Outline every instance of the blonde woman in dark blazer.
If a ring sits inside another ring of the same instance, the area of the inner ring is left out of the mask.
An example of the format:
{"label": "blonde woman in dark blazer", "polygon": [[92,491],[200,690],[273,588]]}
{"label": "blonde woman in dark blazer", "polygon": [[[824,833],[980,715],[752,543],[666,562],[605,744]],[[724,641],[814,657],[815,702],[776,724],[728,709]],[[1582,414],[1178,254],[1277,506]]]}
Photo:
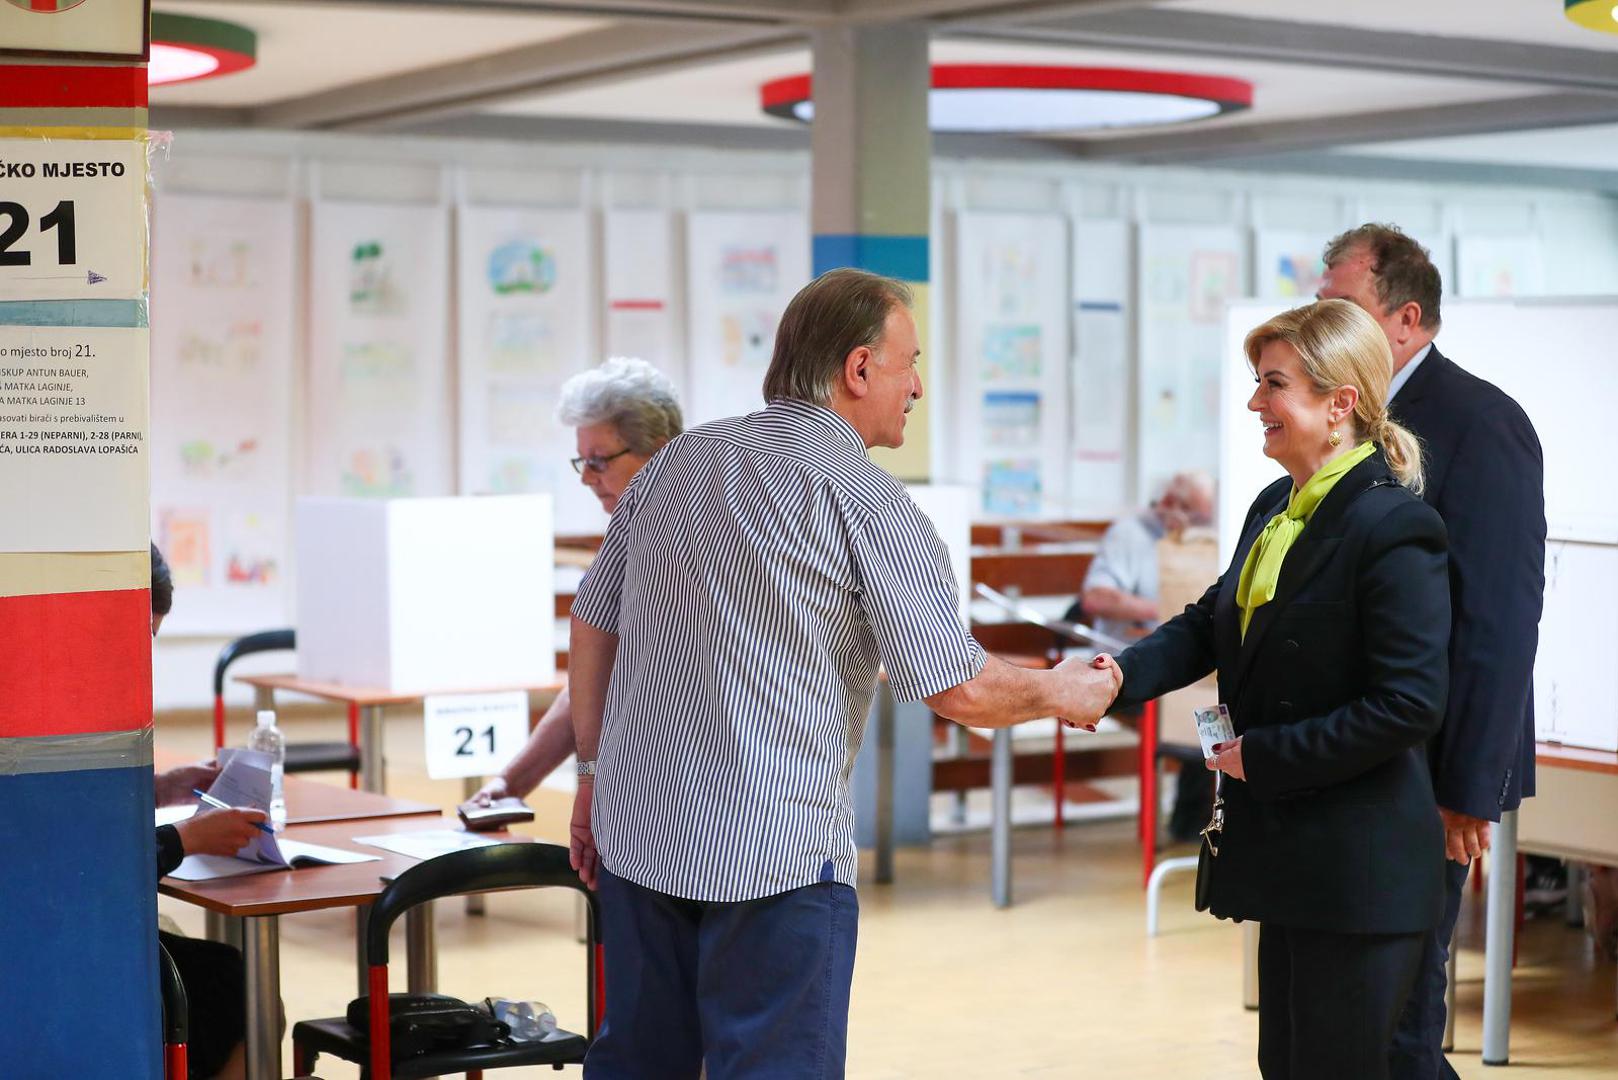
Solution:
{"label": "blonde woman in dark blazer", "polygon": [[1424,937],[1441,916],[1443,832],[1422,748],[1439,727],[1445,704],[1450,617],[1445,528],[1438,514],[1419,499],[1422,479],[1419,444],[1386,415],[1392,356],[1377,323],[1352,303],[1333,300],[1307,305],[1276,317],[1248,334],[1244,351],[1259,383],[1248,405],[1262,425],[1265,453],[1288,471],[1254,500],[1228,571],[1186,611],[1116,658],[1123,675],[1118,704],[1141,703],[1217,671],[1221,700],[1230,710],[1236,735],[1207,764],[1221,773],[1224,821],[1199,870],[1198,895],[1217,917],[1261,922],[1259,1066],[1266,1080],[1376,1080],[1387,1077],[1388,1044],[1420,962]]}

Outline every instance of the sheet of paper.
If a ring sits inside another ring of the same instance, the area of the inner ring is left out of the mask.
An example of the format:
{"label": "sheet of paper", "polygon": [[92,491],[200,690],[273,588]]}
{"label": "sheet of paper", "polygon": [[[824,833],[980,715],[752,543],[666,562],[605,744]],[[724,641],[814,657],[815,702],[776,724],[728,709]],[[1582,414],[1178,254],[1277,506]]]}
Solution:
{"label": "sheet of paper", "polygon": [[233,807],[256,808],[268,813],[271,789],[270,754],[260,751],[237,749],[220,751],[221,771],[207,793]]}
{"label": "sheet of paper", "polygon": [[294,840],[282,839],[277,842],[280,854],[284,856],[289,864],[295,864],[301,859],[307,859],[319,865],[338,865],[353,864],[380,860],[380,856]]}
{"label": "sheet of paper", "polygon": [[355,842],[369,845],[410,857],[424,860],[455,851],[478,847],[495,845],[505,841],[456,830],[431,830],[420,832],[354,837]]}
{"label": "sheet of paper", "polygon": [[199,808],[198,804],[181,805],[157,807],[155,811],[155,825],[159,827],[176,824],[193,816]]}
{"label": "sheet of paper", "polygon": [[259,862],[252,862],[231,856],[205,855],[192,855],[186,857],[182,862],[169,876],[177,880],[200,881],[226,878],[283,869],[282,865]]}

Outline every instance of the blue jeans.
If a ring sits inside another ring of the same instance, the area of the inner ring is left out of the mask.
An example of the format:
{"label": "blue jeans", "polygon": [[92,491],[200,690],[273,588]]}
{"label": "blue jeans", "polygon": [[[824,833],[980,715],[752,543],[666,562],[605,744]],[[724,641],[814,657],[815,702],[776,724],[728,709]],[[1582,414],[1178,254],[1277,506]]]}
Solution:
{"label": "blue jeans", "polygon": [[586,1080],[696,1080],[706,1060],[708,1080],[819,1080],[844,1076],[848,1009],[857,934],[858,902],[854,889],[830,880],[829,868],[820,883],[749,902],[718,903],[684,900],[638,886],[602,870],[598,882],[605,961],[606,1018],[585,1062]]}
{"label": "blue jeans", "polygon": [[1441,922],[1427,937],[1416,981],[1394,1034],[1389,1055],[1389,1075],[1395,1080],[1458,1080],[1458,1075],[1441,1050],[1446,1020],[1445,1003],[1449,949],[1459,913],[1463,891],[1470,867],[1446,860],[1444,915]]}

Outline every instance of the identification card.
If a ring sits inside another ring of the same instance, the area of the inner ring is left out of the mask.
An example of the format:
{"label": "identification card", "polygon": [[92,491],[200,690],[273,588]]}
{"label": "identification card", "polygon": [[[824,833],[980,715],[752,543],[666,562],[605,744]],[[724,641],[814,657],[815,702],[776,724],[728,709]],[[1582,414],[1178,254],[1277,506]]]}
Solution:
{"label": "identification card", "polygon": [[1214,745],[1234,741],[1235,734],[1228,708],[1223,703],[1213,706],[1194,710],[1194,717],[1204,758],[1214,757]]}

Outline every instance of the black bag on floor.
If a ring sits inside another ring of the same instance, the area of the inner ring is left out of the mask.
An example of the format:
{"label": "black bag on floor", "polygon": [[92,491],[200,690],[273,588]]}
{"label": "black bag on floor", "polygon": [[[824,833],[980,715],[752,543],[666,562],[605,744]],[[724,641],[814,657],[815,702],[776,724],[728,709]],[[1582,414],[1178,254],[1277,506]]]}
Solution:
{"label": "black bag on floor", "polygon": [[[508,1025],[494,1019],[488,1011],[451,996],[433,993],[394,993],[389,995],[390,1039],[391,1057],[396,1060],[433,1052],[496,1044],[506,1039],[510,1033]],[[349,1025],[369,1036],[370,1004],[368,995],[353,999],[347,1006],[346,1018]]]}

